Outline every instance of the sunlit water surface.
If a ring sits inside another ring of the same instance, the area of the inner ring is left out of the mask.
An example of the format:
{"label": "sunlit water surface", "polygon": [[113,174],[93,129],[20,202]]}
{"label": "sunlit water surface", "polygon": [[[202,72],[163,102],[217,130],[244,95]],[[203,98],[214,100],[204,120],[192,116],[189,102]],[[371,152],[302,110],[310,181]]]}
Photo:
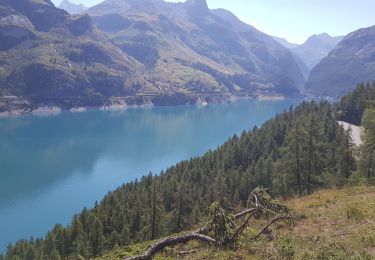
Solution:
{"label": "sunlit water surface", "polygon": [[215,104],[204,107],[194,106],[158,107],[143,109],[132,109],[121,112],[108,112],[98,111],[79,113],[64,113],[53,116],[24,116],[16,118],[0,119],[0,252],[4,252],[7,244],[21,238],[38,237],[43,235],[57,223],[69,224],[74,214],[79,212],[85,207],[91,207],[107,193],[124,183],[140,177],[151,171],[157,173],[179,161],[203,154],[209,149],[214,149],[233,135],[260,125],[277,113],[299,103],[299,99],[288,99],[280,101],[259,101],[255,100],[241,101],[229,104]]}

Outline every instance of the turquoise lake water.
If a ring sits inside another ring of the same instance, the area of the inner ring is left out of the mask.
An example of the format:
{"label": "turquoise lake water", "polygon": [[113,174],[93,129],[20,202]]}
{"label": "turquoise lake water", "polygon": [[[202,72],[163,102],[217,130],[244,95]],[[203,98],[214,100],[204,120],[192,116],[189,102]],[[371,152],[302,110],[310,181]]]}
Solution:
{"label": "turquoise lake water", "polygon": [[42,236],[57,223],[68,225],[75,213],[79,213],[84,207],[91,207],[107,193],[124,183],[138,178],[151,172],[158,173],[162,170],[181,160],[200,155],[224,142],[231,136],[260,125],[271,117],[293,105],[297,105],[302,100],[294,99],[288,99],[280,101],[265,101],[249,100],[226,104],[214,104],[204,107],[194,106],[160,107],[127,110],[122,112],[112,112],[96,111],[80,113],[64,113],[52,116],[24,116],[16,118],[0,119],[0,252],[4,252],[7,244],[22,238],[38,237]]}

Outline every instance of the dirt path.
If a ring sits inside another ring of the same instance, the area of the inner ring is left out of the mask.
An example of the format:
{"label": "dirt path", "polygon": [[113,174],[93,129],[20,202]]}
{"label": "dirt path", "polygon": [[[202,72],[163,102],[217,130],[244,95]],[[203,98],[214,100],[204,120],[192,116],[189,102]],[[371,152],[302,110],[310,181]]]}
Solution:
{"label": "dirt path", "polygon": [[352,137],[353,141],[356,146],[360,146],[362,144],[361,137],[361,130],[359,126],[356,126],[342,121],[338,121],[339,124],[346,130],[350,128],[352,129]]}

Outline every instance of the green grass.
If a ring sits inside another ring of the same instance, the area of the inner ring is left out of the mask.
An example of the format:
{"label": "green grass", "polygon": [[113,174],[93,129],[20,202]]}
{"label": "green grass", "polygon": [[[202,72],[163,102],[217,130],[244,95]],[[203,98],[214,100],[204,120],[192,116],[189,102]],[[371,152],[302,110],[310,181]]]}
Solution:
{"label": "green grass", "polygon": [[[251,241],[251,238],[264,223],[264,221],[258,221],[252,222],[251,227],[245,231],[235,248],[224,250],[220,250],[206,246],[196,242],[167,249],[154,258],[157,259],[256,259],[375,259],[375,187],[363,187],[347,188],[339,190],[324,190],[309,196],[287,200],[285,203],[303,217],[292,226],[286,225],[276,225],[271,228],[271,232],[256,241]],[[119,248],[97,259],[106,260],[114,260],[136,255],[145,252],[152,241],[141,244],[131,245],[123,248]],[[177,255],[180,251],[196,250],[197,252],[183,256]]]}

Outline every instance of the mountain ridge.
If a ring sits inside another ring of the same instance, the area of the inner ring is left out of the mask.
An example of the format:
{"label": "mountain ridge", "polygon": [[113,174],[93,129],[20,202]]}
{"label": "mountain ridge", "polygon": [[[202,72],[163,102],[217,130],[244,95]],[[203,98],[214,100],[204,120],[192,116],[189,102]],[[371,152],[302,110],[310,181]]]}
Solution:
{"label": "mountain ridge", "polygon": [[337,44],[344,38],[341,36],[331,36],[325,32],[321,34],[315,34],[311,36],[302,44],[294,48],[292,51],[303,60],[306,64],[310,72],[323,58],[325,58],[331,50],[337,46]]}
{"label": "mountain ridge", "polygon": [[[203,48],[206,44],[203,43],[197,44],[197,36],[190,35],[189,31],[185,30],[185,26],[193,27],[196,34],[200,33],[200,38],[206,38],[206,41],[212,41],[212,37],[218,37],[218,35],[212,35],[211,30],[221,29],[226,30],[229,36],[225,39],[221,39],[223,43],[221,47],[218,46],[218,50],[223,51],[222,47],[226,48],[225,53],[229,58],[231,54],[227,51],[243,51],[246,55],[246,51],[240,42],[238,26],[250,32],[260,38],[267,44],[275,46],[276,44],[268,36],[262,35],[254,28],[243,23],[236,17],[228,11],[227,12],[231,17],[229,22],[227,17],[220,17],[216,10],[209,10],[206,1],[201,1],[188,1],[184,3],[174,4],[161,1],[153,1],[151,13],[162,15],[163,23],[169,23],[168,33],[172,33],[181,42],[190,49],[185,51],[196,52],[192,56],[196,55],[205,56],[204,58],[208,58],[222,66],[223,64],[218,57],[212,56],[209,50]],[[118,20],[131,17],[134,13],[134,9],[131,8],[128,1],[121,2],[122,5],[128,5],[123,8],[116,8],[117,1],[108,0],[100,4],[89,9],[88,13],[92,15],[97,22],[98,27],[104,29],[101,17],[111,16],[117,15]],[[153,19],[154,23],[159,23],[159,17],[155,17],[149,16],[149,11],[138,13],[143,13],[143,20],[139,21],[150,30],[150,33],[154,33],[154,31],[160,31],[160,28],[153,28],[146,19]],[[247,72],[243,68],[237,64],[235,69],[240,72]],[[122,30],[130,29],[127,23],[123,28],[119,28],[118,33]],[[238,45],[229,48],[223,45],[232,43]],[[297,80],[300,87],[303,83],[301,77]],[[173,10],[174,12],[166,12],[160,11],[166,6],[165,10]],[[224,63],[235,65],[228,60]],[[128,34],[138,33],[132,30]],[[286,52],[288,51],[278,46],[282,51]],[[217,45],[218,41],[211,43]],[[161,29],[166,29],[164,24]],[[193,42],[191,36],[195,37]],[[234,23],[236,27],[233,27]]]}
{"label": "mountain ridge", "polygon": [[[244,23],[228,11],[209,9],[205,0],[191,0],[184,3],[171,3],[160,0],[107,0],[85,11],[89,15],[71,15],[67,12],[57,8],[48,0],[21,0],[17,2],[6,0],[0,0],[0,6],[3,11],[0,32],[2,43],[0,55],[5,65],[0,73],[1,83],[0,93],[3,98],[9,96],[29,99],[23,107],[12,99],[8,99],[0,104],[0,111],[19,109],[27,111],[39,106],[56,106],[68,109],[78,106],[136,105],[153,104],[190,104],[204,100],[211,102],[230,100],[232,96],[252,97],[267,94],[273,94],[295,96],[302,90],[305,80],[291,52],[267,35]],[[21,57],[20,50],[25,54]]]}
{"label": "mountain ridge", "polygon": [[306,83],[306,90],[313,94],[333,96],[339,96],[347,93],[353,90],[355,85],[359,83],[373,81],[375,78],[375,47],[373,43],[375,42],[375,26],[360,29],[349,34],[330,52],[328,56],[324,59],[313,69],[307,82]]}
{"label": "mountain ridge", "polygon": [[306,81],[311,71],[321,60],[325,58],[328,54],[343,38],[342,36],[331,36],[325,32],[321,34],[315,34],[310,36],[304,43],[300,44],[292,43],[284,38],[273,36],[274,39],[287,48],[293,53],[294,57],[302,72]]}

